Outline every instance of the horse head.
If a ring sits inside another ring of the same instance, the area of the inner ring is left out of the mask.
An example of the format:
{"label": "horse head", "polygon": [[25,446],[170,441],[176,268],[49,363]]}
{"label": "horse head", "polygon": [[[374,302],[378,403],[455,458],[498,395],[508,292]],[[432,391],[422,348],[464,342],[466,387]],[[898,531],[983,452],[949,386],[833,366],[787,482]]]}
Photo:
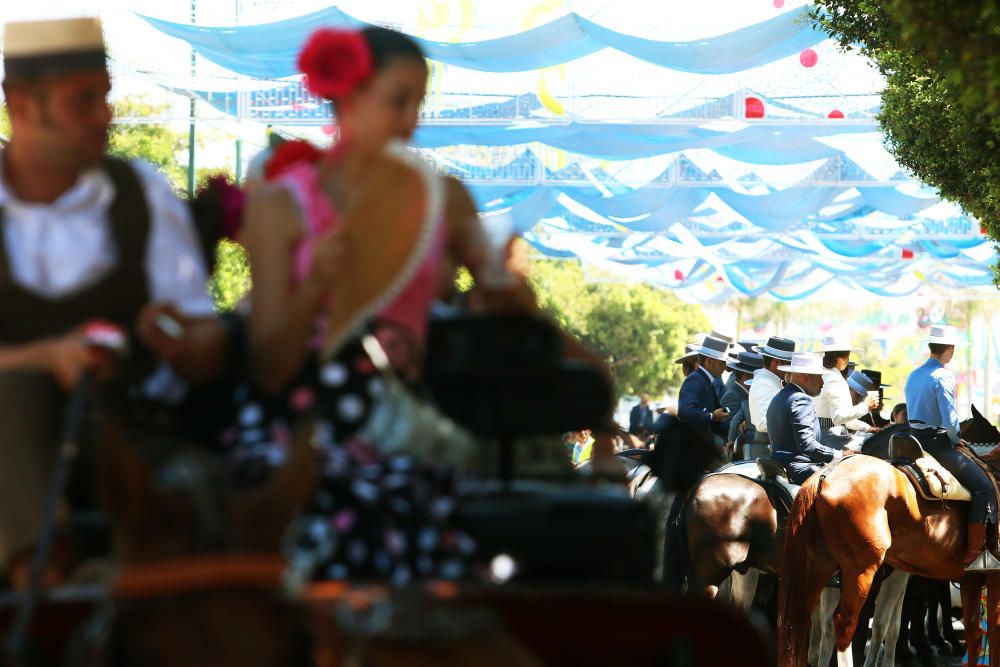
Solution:
{"label": "horse head", "polygon": [[282,534],[296,511],[308,499],[316,485],[316,468],[308,429],[303,429],[295,438],[286,462],[264,484],[249,490],[236,489],[230,482],[221,460],[204,450],[167,434],[129,427],[120,419],[110,418],[103,421],[103,445],[98,462],[98,491],[112,521],[112,536],[116,558],[124,563],[145,562],[210,553],[279,553]]}
{"label": "horse head", "polygon": [[960,423],[960,433],[962,438],[970,443],[978,445],[1000,445],[1000,431],[984,416],[980,412],[973,404],[971,408],[972,413],[972,417]]}

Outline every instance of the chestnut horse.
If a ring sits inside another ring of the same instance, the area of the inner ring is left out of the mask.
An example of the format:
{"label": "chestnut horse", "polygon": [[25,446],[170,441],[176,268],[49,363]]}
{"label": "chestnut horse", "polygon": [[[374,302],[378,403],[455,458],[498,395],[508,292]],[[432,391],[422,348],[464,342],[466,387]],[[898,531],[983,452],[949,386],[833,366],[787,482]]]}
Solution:
{"label": "chestnut horse", "polygon": [[[883,563],[916,575],[945,580],[963,580],[962,594],[965,629],[970,665],[978,659],[982,638],[979,622],[980,589],[988,582],[988,629],[991,645],[1000,647],[1000,573],[966,577],[961,561],[966,549],[967,505],[957,502],[928,501],[918,496],[906,476],[884,460],[862,454],[845,457],[810,477],[799,491],[789,519],[784,554],[784,574],[779,585],[778,646],[779,666],[806,666],[810,615],[826,583],[839,569],[842,577],[841,599],[833,615],[839,664],[852,664],[848,650],[857,627],[859,613],[869,593],[875,573]],[[963,437],[974,442],[999,442],[1000,433],[975,410],[974,417],[963,425]],[[1000,667],[1000,653],[991,653],[991,666]]]}

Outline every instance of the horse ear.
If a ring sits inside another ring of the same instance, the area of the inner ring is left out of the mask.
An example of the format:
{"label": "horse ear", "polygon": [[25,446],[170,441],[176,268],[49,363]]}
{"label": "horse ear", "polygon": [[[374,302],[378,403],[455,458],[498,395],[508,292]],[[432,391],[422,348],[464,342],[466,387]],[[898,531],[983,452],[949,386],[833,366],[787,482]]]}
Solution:
{"label": "horse ear", "polygon": [[972,414],[977,420],[981,420],[984,419],[983,415],[980,413],[974,404],[972,404],[971,407]]}
{"label": "horse ear", "polygon": [[259,488],[231,496],[228,500],[228,506],[237,540],[237,546],[245,550],[274,552],[280,548],[281,539],[288,525],[299,510],[312,496],[317,486],[318,468],[312,443],[313,426],[311,424],[298,430],[294,438],[290,454],[284,465],[275,471],[269,480]]}

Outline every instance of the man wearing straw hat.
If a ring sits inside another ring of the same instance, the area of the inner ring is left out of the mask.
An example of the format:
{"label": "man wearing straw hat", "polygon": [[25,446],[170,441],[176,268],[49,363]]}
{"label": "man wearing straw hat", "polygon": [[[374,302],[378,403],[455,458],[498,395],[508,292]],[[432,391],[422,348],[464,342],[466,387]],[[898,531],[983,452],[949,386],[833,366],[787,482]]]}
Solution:
{"label": "man wearing straw hat", "polygon": [[771,336],[764,345],[753,349],[763,356],[763,368],[755,371],[748,399],[751,421],[755,431],[755,438],[751,445],[750,459],[765,458],[770,455],[767,415],[768,406],[782,388],[782,373],[776,369],[791,360],[795,347],[794,341],[783,337]]}
{"label": "man wearing straw hat", "polygon": [[930,355],[925,363],[910,374],[905,385],[906,403],[911,430],[923,448],[956,477],[972,493],[968,516],[968,548],[963,560],[967,571],[973,572],[1000,569],[1000,565],[985,548],[988,523],[996,522],[997,502],[991,481],[977,465],[954,447],[964,443],[959,434],[959,421],[955,403],[955,376],[946,366],[952,359],[956,345],[961,345],[956,327],[941,325],[932,325],[927,339]]}
{"label": "man wearing straw hat", "polygon": [[[749,395],[753,374],[762,367],[763,359],[761,355],[751,351],[739,353],[736,359],[731,359],[727,365],[736,381],[733,388],[727,391],[723,399],[723,404],[732,414],[727,442],[727,447],[733,449],[736,456],[736,442],[743,442],[742,451],[738,455],[745,459],[749,459],[751,454],[751,446],[756,434],[750,418]],[[744,426],[741,434],[740,426]],[[735,404],[735,409],[729,406]]]}
{"label": "man wearing straw hat", "polygon": [[[97,18],[74,19],[7,23],[4,30],[4,92],[12,129],[11,139],[0,155],[0,444],[0,490],[0,564],[15,585],[23,584],[28,558],[39,535],[45,495],[54,463],[59,419],[66,392],[100,362],[79,331],[86,322],[99,318],[134,332],[134,345],[146,358],[164,360],[187,379],[205,379],[221,369],[227,339],[207,291],[207,276],[190,215],[164,178],[148,166],[106,158],[111,113],[106,97],[111,89],[101,26]],[[183,388],[168,369],[164,368],[141,386],[157,398]],[[71,548],[56,545],[47,582],[54,583],[72,566]]]}
{"label": "man wearing straw hat", "polygon": [[860,420],[879,405],[877,394],[874,398],[864,392],[860,393],[862,397],[858,403],[854,403],[845,373],[850,361],[850,353],[863,351],[853,347],[846,335],[831,335],[823,338],[819,352],[823,353],[823,366],[829,370],[824,376],[823,387],[815,402],[816,411],[820,421],[821,432],[820,441],[827,446],[841,449],[852,440],[850,432],[868,432],[876,429]]}
{"label": "man wearing straw hat", "polygon": [[820,356],[812,353],[795,353],[788,365],[779,366],[778,370],[788,374],[788,383],[772,400],[767,412],[767,420],[773,454],[772,459],[786,467],[792,483],[801,485],[810,476],[828,462],[843,455],[842,451],[828,447],[819,441],[820,429],[813,398],[819,395],[823,384],[823,377],[828,371],[824,367]]}
{"label": "man wearing straw hat", "polygon": [[721,405],[713,383],[719,379],[725,369],[729,344],[723,340],[709,335],[698,348],[699,360],[699,368],[693,372],[684,380],[679,393],[677,418],[682,421],[704,429],[715,435],[720,445],[724,442],[723,438],[728,434],[729,414]]}

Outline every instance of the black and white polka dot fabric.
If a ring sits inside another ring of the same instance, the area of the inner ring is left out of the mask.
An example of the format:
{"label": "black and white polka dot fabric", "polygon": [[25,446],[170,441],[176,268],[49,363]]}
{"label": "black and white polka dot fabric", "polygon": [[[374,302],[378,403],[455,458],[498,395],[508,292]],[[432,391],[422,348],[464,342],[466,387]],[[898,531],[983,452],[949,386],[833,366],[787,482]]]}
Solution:
{"label": "black and white polka dot fabric", "polygon": [[330,362],[318,362],[313,356],[299,378],[280,400],[262,400],[245,392],[236,398],[240,402],[236,423],[224,437],[224,444],[239,485],[256,485],[285,460],[291,440],[291,425],[303,418],[315,419],[314,443],[324,454],[321,488],[304,511],[293,523],[286,541],[287,556],[293,564],[307,563],[314,579],[378,579],[402,586],[416,579],[459,579],[465,577],[476,546],[469,536],[452,528],[452,517],[455,507],[456,482],[452,471],[406,456],[384,457],[374,446],[355,437],[384,391],[383,382],[359,343],[352,343]]}

